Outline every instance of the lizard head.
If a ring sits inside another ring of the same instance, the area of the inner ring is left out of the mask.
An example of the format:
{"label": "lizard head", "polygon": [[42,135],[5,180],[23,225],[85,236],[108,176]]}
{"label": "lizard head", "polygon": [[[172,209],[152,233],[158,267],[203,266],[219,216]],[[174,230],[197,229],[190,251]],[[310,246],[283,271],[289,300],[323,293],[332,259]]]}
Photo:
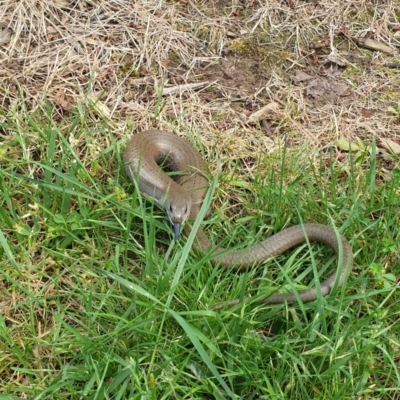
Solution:
{"label": "lizard head", "polygon": [[190,213],[192,200],[189,195],[185,196],[181,196],[174,199],[169,200],[166,205],[166,211],[169,218],[172,224],[174,229],[175,239],[178,240],[180,236],[183,225],[187,219]]}

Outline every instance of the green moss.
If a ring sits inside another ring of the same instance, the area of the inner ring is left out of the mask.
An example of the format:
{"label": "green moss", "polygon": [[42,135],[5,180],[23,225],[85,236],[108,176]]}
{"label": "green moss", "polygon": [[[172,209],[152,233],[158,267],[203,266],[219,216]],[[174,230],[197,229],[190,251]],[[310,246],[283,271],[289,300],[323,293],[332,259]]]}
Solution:
{"label": "green moss", "polygon": [[252,46],[251,39],[236,38],[229,43],[229,47],[230,51],[231,51],[238,54],[243,54],[247,53],[252,52]]}
{"label": "green moss", "polygon": [[191,32],[192,30],[191,26],[188,24],[182,23],[178,23],[175,25],[175,29],[178,31],[185,32]]}
{"label": "green moss", "polygon": [[140,77],[140,71],[137,69],[133,69],[133,62],[129,61],[131,62],[126,62],[126,63],[121,65],[118,71],[118,76],[124,76],[128,75],[135,78]]}
{"label": "green moss", "polygon": [[341,76],[341,78],[345,79],[350,80],[355,87],[359,86],[358,85],[358,80],[360,76],[360,68],[358,65],[354,64],[350,65],[348,65],[344,71]]}

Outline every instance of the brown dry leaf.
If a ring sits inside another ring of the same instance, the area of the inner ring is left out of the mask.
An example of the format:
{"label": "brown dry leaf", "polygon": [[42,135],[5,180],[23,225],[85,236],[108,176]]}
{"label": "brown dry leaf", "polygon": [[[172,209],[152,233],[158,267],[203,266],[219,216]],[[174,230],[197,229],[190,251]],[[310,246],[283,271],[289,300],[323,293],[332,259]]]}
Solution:
{"label": "brown dry leaf", "polygon": [[361,46],[371,50],[385,52],[383,53],[388,53],[390,54],[394,52],[392,48],[381,42],[373,39],[366,38],[362,38],[357,40],[357,43]]}
{"label": "brown dry leaf", "polygon": [[295,84],[312,79],[315,79],[315,76],[310,75],[300,70],[296,70],[294,75],[292,78]]}
{"label": "brown dry leaf", "polygon": [[318,78],[311,82],[310,83],[307,87],[305,91],[306,96],[309,96],[315,98],[322,96],[325,92],[326,88],[326,84],[323,80]]}
{"label": "brown dry leaf", "polygon": [[380,137],[380,142],[383,147],[393,153],[397,155],[400,155],[400,145],[392,140],[391,139],[381,138]]}
{"label": "brown dry leaf", "polygon": [[4,45],[10,42],[11,38],[12,31],[10,29],[6,28],[0,32],[0,45]]}
{"label": "brown dry leaf", "polygon": [[311,75],[300,70],[296,70],[294,75],[292,79],[295,84],[298,84],[302,82],[307,82],[307,86],[305,90],[306,95],[313,98],[317,98],[322,96],[327,93],[333,93],[341,97],[350,95],[350,92],[345,82],[335,80],[335,77],[341,75],[343,71],[335,65],[329,69],[328,77],[323,77],[316,75]]}
{"label": "brown dry leaf", "polygon": [[72,105],[67,99],[65,95],[64,90],[60,87],[57,92],[54,98],[55,103],[60,106],[63,110],[67,111],[71,110],[72,106]]}
{"label": "brown dry leaf", "polygon": [[250,123],[254,123],[266,118],[267,117],[279,118],[283,115],[282,114],[280,110],[279,104],[275,102],[271,102],[257,111],[253,113],[249,116],[248,121]]}
{"label": "brown dry leaf", "polygon": [[377,110],[375,109],[370,109],[362,108],[360,111],[360,112],[362,116],[367,118],[370,117],[375,114]]}
{"label": "brown dry leaf", "polygon": [[332,91],[341,97],[347,96],[351,93],[350,92],[347,86],[344,82],[332,82],[330,85]]}
{"label": "brown dry leaf", "polygon": [[310,97],[317,98],[322,96],[327,93],[333,93],[341,97],[348,96],[350,92],[347,86],[344,82],[339,81],[337,82],[332,79],[329,79],[318,77],[316,79],[309,83],[305,90],[305,94]]}

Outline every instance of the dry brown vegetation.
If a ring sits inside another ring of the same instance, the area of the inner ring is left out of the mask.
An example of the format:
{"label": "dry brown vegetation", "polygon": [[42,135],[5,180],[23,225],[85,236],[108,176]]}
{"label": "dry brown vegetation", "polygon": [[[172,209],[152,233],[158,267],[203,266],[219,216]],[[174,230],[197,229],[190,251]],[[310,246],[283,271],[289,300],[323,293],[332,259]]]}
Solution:
{"label": "dry brown vegetation", "polygon": [[[23,101],[31,112],[41,106],[45,97],[55,105],[54,119],[66,118],[77,103],[96,102],[98,115],[107,117],[118,136],[123,137],[127,126],[139,130],[156,127],[182,133],[186,130],[197,130],[206,146],[216,146],[222,154],[239,157],[260,149],[270,151],[286,137],[290,146],[306,142],[319,149],[334,145],[339,138],[353,140],[357,137],[370,144],[372,138],[390,137],[396,140],[400,127],[399,118],[387,111],[389,106],[396,106],[400,96],[400,74],[398,69],[400,34],[398,1],[343,1],[327,2],[292,0],[248,1],[133,1],[123,0],[101,1],[58,1],[9,0],[2,2],[0,9],[1,32],[1,104],[3,109],[17,109]],[[378,41],[393,49],[389,54],[364,48],[360,42],[366,39]],[[265,115],[252,118],[253,113],[272,103],[273,108]],[[97,137],[98,144],[106,147],[107,137]]]}

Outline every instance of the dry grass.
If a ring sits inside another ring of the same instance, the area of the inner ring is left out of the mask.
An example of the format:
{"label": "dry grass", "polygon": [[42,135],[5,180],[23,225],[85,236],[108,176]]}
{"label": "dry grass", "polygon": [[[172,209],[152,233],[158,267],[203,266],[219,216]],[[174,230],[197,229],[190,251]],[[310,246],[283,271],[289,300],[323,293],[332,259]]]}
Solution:
{"label": "dry grass", "polygon": [[[123,135],[128,120],[135,129],[141,130],[154,125],[164,129],[197,129],[207,145],[217,143],[221,149],[226,149],[225,135],[233,137],[232,153],[240,152],[236,137],[245,143],[259,131],[259,125],[248,123],[248,116],[270,101],[278,101],[281,106],[279,129],[268,130],[269,138],[257,140],[257,146],[270,150],[289,132],[292,145],[309,140],[311,147],[331,146],[339,138],[361,138],[369,141],[371,136],[395,136],[400,129],[386,109],[397,101],[400,87],[398,71],[384,67],[384,63],[393,57],[361,48],[355,43],[359,37],[372,37],[394,47],[399,45],[398,15],[395,2],[352,1],[348,2],[261,1],[177,2],[154,1],[138,2],[120,0],[71,2],[64,0],[43,2],[9,0],[1,3],[0,19],[8,34],[8,42],[1,47],[1,83],[3,108],[8,109],[25,100],[32,111],[42,104],[45,96],[57,105],[58,113],[66,117],[75,104],[101,98],[98,111],[111,120],[116,131]],[[348,88],[344,97],[324,90],[314,98],[307,96],[303,81],[295,85],[292,79],[298,69],[314,76],[327,77],[333,82],[344,82]],[[175,93],[162,97],[163,108],[156,111],[164,88],[203,81],[210,82],[206,88]],[[362,109],[373,109],[376,113],[367,118],[362,115]],[[329,60],[344,60],[348,65],[342,68]]]}

